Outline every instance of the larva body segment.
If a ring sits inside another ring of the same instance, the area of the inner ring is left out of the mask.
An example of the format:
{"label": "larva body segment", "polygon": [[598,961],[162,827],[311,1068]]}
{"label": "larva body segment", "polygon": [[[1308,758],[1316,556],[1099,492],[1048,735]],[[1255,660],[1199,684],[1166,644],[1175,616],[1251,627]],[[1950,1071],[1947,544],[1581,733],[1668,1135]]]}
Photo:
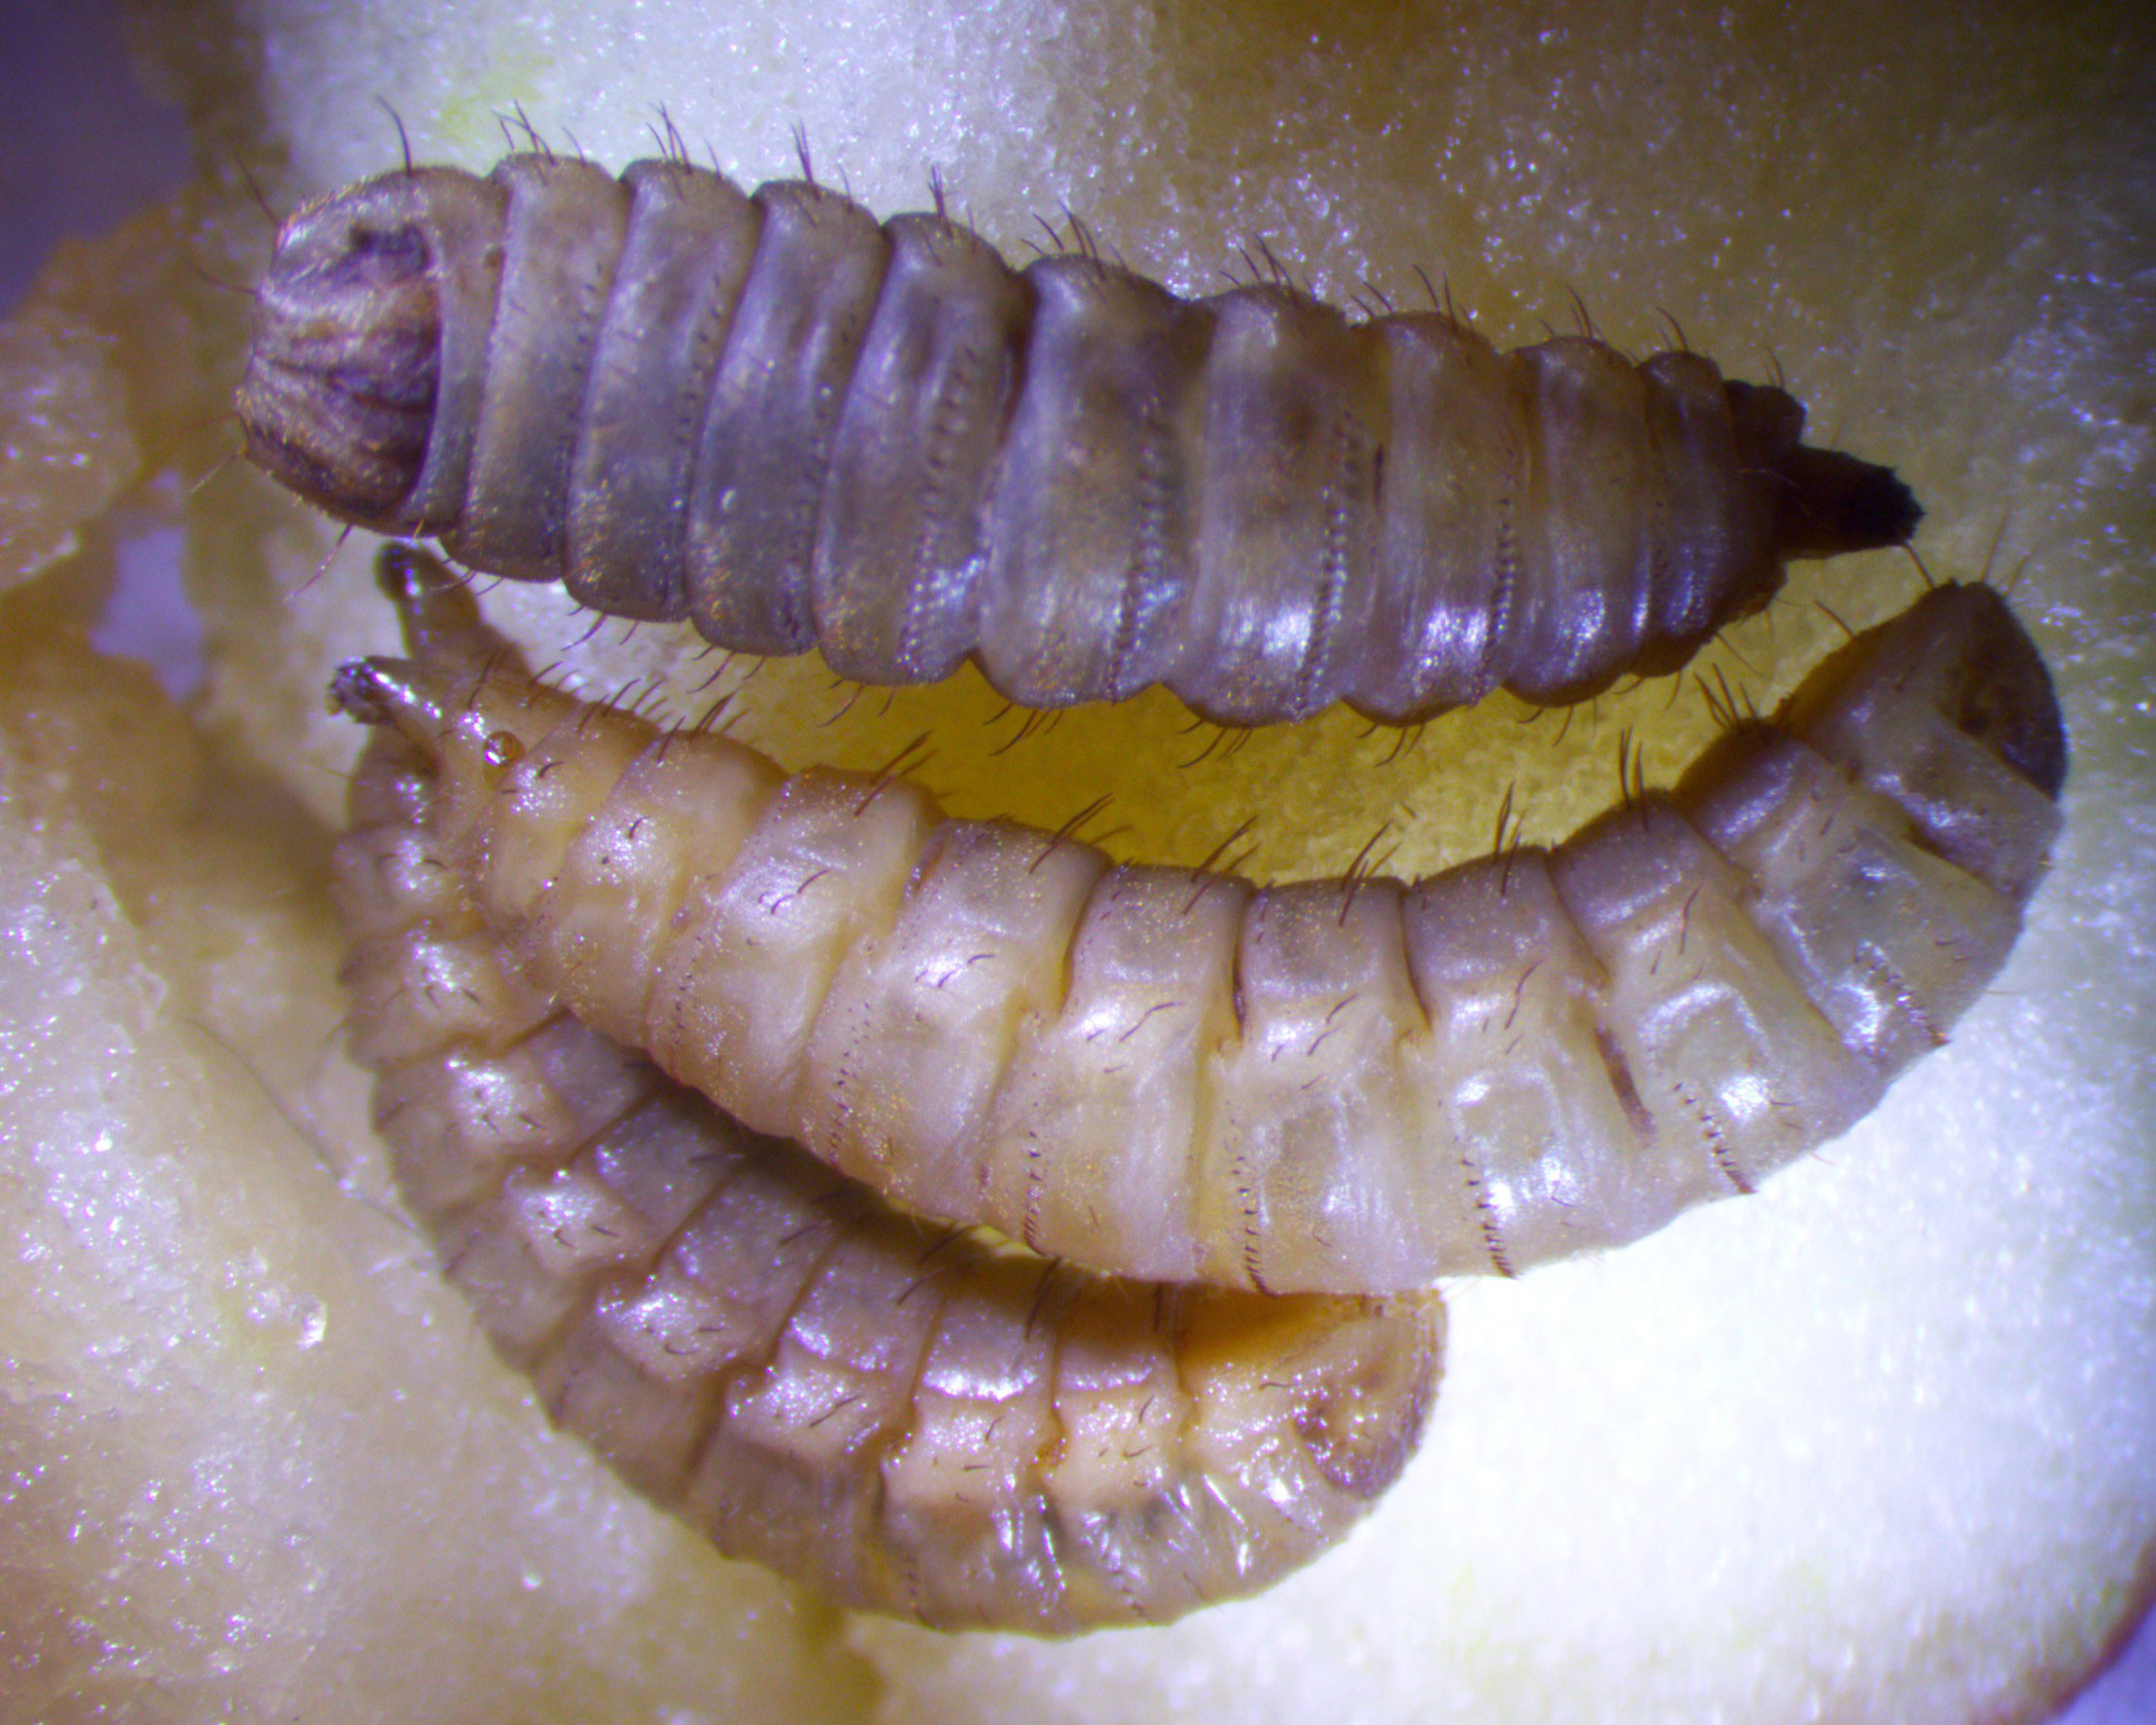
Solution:
{"label": "larva body segment", "polygon": [[467,598],[413,559],[402,596],[418,658],[347,665],[336,697],[360,719],[393,724],[438,764],[444,854],[466,873],[479,912],[551,995],[764,1131],[782,1132],[912,1211],[997,1228],[1040,1250],[1117,1273],[1281,1291],[1387,1292],[1637,1238],[1697,1201],[1741,1191],[1854,1122],[1906,1062],[1938,1040],[2003,963],[2057,826],[2065,745],[2048,678],[2029,640],[1989,589],[1944,588],[1833,657],[1772,722],[1738,725],[1672,793],[1628,801],[1556,848],[1511,851],[1410,883],[1360,878],[1266,887],[1184,870],[1114,864],[1088,846],[1011,824],[943,821],[928,795],[906,783],[814,771],[789,779],[741,746],[591,708],[489,663]]}
{"label": "larva body segment", "polygon": [[350,938],[354,1048],[378,1072],[375,1111],[406,1198],[504,1358],[531,1374],[553,1416],[732,1555],[754,1558],[849,1604],[933,1623],[1063,1635],[1105,1624],[1158,1621],[1268,1584],[1335,1541],[1388,1485],[1415,1448],[1440,1367],[1443,1312],[1435,1297],[1287,1299],[1102,1279],[910,1220],[783,1142],[757,1136],[563,1011],[531,982],[480,919],[432,829],[438,782],[403,740],[386,735],[369,751],[353,792],[354,826],[337,850],[335,881]]}
{"label": "larva body segment", "polygon": [[853,202],[805,182],[769,183],[749,196],[684,161],[640,161],[618,180],[580,160],[520,154],[482,179],[437,167],[392,173],[306,208],[286,225],[262,289],[239,407],[253,460],[336,515],[386,532],[433,535],[473,568],[553,582],[605,612],[691,620],[716,643],[765,655],[820,649],[841,674],[874,684],[939,680],[972,655],[997,688],[1031,707],[1120,698],[1162,682],[1203,716],[1239,725],[1303,718],[1337,701],[1400,723],[1506,687],[1536,700],[1576,698],[1627,670],[1664,670],[1778,588],[1784,559],[1906,540],[1918,510],[1891,472],[1801,443],[1803,409],[1782,390],[1726,381],[1706,359],[1677,352],[1633,365],[1594,338],[1561,338],[1506,354],[1435,312],[1355,319],[1276,282],[1191,302],[1088,254],[1048,257],[1020,272],[941,213],[876,222]]}

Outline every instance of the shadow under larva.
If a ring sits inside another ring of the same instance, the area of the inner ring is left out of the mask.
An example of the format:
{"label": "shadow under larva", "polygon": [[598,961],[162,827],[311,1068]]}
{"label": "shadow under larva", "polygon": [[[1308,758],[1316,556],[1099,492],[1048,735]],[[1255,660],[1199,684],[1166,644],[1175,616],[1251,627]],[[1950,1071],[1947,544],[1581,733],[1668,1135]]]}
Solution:
{"label": "shadow under larva", "polygon": [[1367,1293],[1425,1288],[1443,1274],[1501,1271],[1642,1236],[1693,1203],[1744,1191],[1867,1113],[1896,1071],[1936,1044],[2005,962],[2055,835],[2066,745],[2047,672],[2003,600],[1987,587],[1944,587],[1830,657],[1773,719],[1736,724],[1671,793],[1633,797],[1553,849],[1511,849],[1411,883],[1358,876],[1259,888],[1232,876],[1111,861],[1092,846],[1010,823],[949,820],[909,782],[814,770],[791,777],[745,746],[583,704],[532,681],[480,626],[468,594],[416,552],[386,555],[414,658],[347,664],[334,692],[345,712],[395,728],[434,765],[441,857],[464,875],[479,915],[548,994],[760,1130],[780,1133],[915,1213],[995,1228],[1038,1250],[1116,1274],[1279,1291]]}
{"label": "shadow under larva", "polygon": [[1805,410],[1782,389],[1730,381],[1689,351],[1631,363],[1593,337],[1559,338],[1504,354],[1439,311],[1353,318],[1275,281],[1189,302],[1083,249],[1017,270],[942,211],[876,220],[852,201],[806,181],[769,183],[750,195],[678,158],[638,161],[617,178],[579,159],[521,153],[482,177],[438,166],[393,172],[320,201],[287,222],[261,288],[239,410],[255,462],[342,519],[388,533],[433,536],[473,569],[554,582],[603,613],[692,621],[714,642],[764,655],[818,649],[842,676],[869,683],[933,682],[974,656],[995,687],[1026,707],[1118,699],[1161,682],[1202,716],[1238,726],[1297,719],[1340,701],[1385,722],[1408,722],[1503,687],[1535,701],[1577,699],[1625,673],[1665,671],[1778,590],[1785,560],[1906,541],[1919,511],[1888,470],[1801,442]]}
{"label": "shadow under larva", "polygon": [[437,857],[434,772],[403,739],[383,733],[365,755],[335,874],[350,943],[354,1050],[378,1073],[374,1110],[404,1195],[502,1355],[532,1376],[553,1416],[730,1555],[756,1559],[844,1603],[931,1623],[1062,1635],[1109,1624],[1157,1621],[1265,1586],[1328,1548],[1383,1493],[1414,1449],[1437,1384],[1444,1321],[1436,1296],[1283,1298],[1098,1278],[911,1220],[783,1142],[757,1136],[560,1008],[477,916],[464,884]]}

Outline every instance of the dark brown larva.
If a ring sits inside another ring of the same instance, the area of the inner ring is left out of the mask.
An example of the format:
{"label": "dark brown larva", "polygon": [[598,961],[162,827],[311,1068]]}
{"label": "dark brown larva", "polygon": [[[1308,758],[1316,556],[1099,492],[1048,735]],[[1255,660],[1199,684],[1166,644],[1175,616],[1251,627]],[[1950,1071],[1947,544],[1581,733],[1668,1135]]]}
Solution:
{"label": "dark brown larva", "polygon": [[558,1422],[592,1442],[636,1485],[709,1533],[720,1549],[808,1582],[840,1602],[950,1627],[994,1627],[1059,1636],[1105,1624],[1156,1621],[1266,1585],[1335,1542],[1389,1485],[1414,1448],[1438,1377],[1444,1316],[1436,1298],[1281,1298],[1106,1280],[911,1221],[781,1141],[756,1136],[557,1007],[483,926],[431,829],[437,784],[415,750],[388,732],[371,748],[353,789],[354,827],[337,850],[337,893],[350,933],[355,1049],[378,1073],[375,1113],[409,1202],[502,1354],[531,1374]]}
{"label": "dark brown larva", "polygon": [[1202,715],[1235,725],[1300,719],[1337,701],[1400,723],[1505,687],[1537,701],[1576,698],[1624,672],[1665,670],[1779,587],[1784,559],[1904,541],[1919,512],[1890,471],[1800,443],[1804,409],[1781,389],[1725,381],[1705,358],[1666,352],[1636,366],[1592,337],[1557,339],[1505,354],[1437,312],[1355,319],[1277,283],[1193,303],[1088,254],[1050,257],[1016,272],[968,229],[933,213],[877,222],[851,201],[805,181],[767,184],[752,195],[679,160],[639,161],[618,179],[582,161],[526,153],[480,177],[443,167],[394,172],[316,203],[286,224],[263,286],[239,407],[254,461],[338,516],[383,532],[434,536],[471,568],[554,582],[602,612],[692,620],[714,642],[767,655],[819,648],[837,671],[871,684],[940,680],[972,655],[998,689],[1029,707],[1122,698],[1159,681]]}
{"label": "dark brown larva", "polygon": [[1359,878],[1257,888],[1235,878],[1111,862],[1093,847],[1011,824],[947,820],[916,785],[818,770],[789,779],[761,754],[717,736],[666,731],[535,684],[480,629],[468,595],[417,554],[391,554],[415,658],[347,664],[334,698],[362,720],[395,726],[438,771],[441,857],[465,875],[480,915],[552,995],[757,1128],[782,1133],[912,1210],[1002,1231],[1103,1271],[1281,1291],[1386,1292],[1634,1239],[1696,1201],[1738,1192],[1850,1126],[1972,1003],[2007,957],[2056,830],[2066,745],[2046,670],[2003,601],[1986,587],[1943,588],[1822,665],[1773,721],[1738,724],[1673,793],[1631,800],[1556,848],[1506,852],[1411,883]]}

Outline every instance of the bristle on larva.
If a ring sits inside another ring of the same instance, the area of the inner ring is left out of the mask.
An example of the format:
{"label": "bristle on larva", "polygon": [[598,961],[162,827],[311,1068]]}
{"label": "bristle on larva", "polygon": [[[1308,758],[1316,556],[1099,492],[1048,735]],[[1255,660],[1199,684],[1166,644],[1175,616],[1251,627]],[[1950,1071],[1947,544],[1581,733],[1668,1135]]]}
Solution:
{"label": "bristle on larva", "polygon": [[1258,888],[1235,877],[1111,861],[1085,842],[1008,823],[949,820],[906,779],[781,769],[745,746],[580,705],[486,647],[467,594],[417,553],[388,559],[415,656],[344,666],[336,702],[406,737],[437,775],[436,833],[491,936],[516,952],[535,987],[760,1130],[783,1134],[917,1214],[992,1227],[1037,1250],[1116,1274],[1286,1292],[1390,1293],[1633,1240],[1695,1202],[1745,1191],[1862,1117],[1908,1062],[1936,1045],[2005,962],[2056,831],[2066,746],[2046,670],[2006,604],[1987,587],[1945,587],[1835,654],[1774,718],[1737,723],[1670,794],[1636,794],[1555,848],[1513,848],[1411,883],[1368,875]]}
{"label": "bristle on larva", "polygon": [[1408,723],[1502,687],[1537,702],[1577,699],[1627,672],[1663,672],[1779,589],[1786,559],[1905,542],[1920,511],[1888,469],[1801,443],[1805,410],[1782,389],[1727,380],[1702,356],[1667,351],[1636,365],[1593,336],[1561,337],[1503,354],[1441,311],[1353,318],[1274,279],[1189,302],[1083,249],[1014,270],[971,231],[937,212],[877,220],[842,195],[801,180],[751,193],[675,158],[638,162],[617,178],[576,158],[520,153],[482,177],[443,167],[403,168],[324,199],[286,223],[261,289],[238,408],[255,463],[341,519],[387,533],[433,536],[474,570],[555,583],[605,614],[692,621],[715,643],[765,655],[819,649],[841,676],[878,685],[939,680],[970,656],[1012,701],[1036,708],[1122,698],[1160,682],[1204,717],[1236,726],[1298,719],[1341,701],[1385,723]]}
{"label": "bristle on larva", "polygon": [[478,916],[434,830],[445,783],[402,737],[381,732],[364,759],[334,872],[349,938],[354,1048],[378,1073],[374,1111],[405,1198],[501,1354],[531,1376],[553,1417],[731,1555],[756,1559],[841,1603],[932,1623],[1063,1635],[1104,1625],[1154,1622],[1262,1587],[1321,1552],[1363,1516],[1412,1454],[1438,1380],[1444,1315],[1436,1297],[1284,1299],[1106,1279],[909,1219],[784,1142],[756,1135],[562,1010]]}

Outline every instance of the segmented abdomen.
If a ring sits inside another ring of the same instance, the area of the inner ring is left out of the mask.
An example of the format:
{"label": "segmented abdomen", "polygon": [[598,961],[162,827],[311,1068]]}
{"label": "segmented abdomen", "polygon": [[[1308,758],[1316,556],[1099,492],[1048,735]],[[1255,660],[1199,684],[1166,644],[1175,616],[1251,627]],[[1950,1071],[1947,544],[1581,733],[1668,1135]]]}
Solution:
{"label": "segmented abdomen", "polygon": [[785,1143],[754,1134],[559,1008],[483,924],[431,832],[434,776],[402,739],[380,738],[353,788],[354,827],[337,849],[337,892],[350,934],[354,1049],[378,1071],[375,1112],[405,1196],[503,1356],[532,1376],[554,1417],[732,1555],[754,1558],[849,1604],[951,1626],[1065,1634],[1107,1623],[1152,1622],[1263,1586],[1325,1549],[1388,1486],[1414,1448],[1438,1377],[1444,1315],[1435,1297],[1289,1299],[1118,1281],[991,1249],[973,1237],[910,1220]]}
{"label": "segmented abdomen", "polygon": [[1561,338],[1504,355],[1438,312],[1355,319],[1278,283],[1191,302],[1089,254],[1049,257],[1016,272],[973,233],[936,213],[876,221],[851,201],[807,182],[774,182],[746,197],[722,177],[672,159],[637,162],[619,180],[579,160],[520,154],[482,178],[440,167],[390,174],[325,200],[288,223],[262,289],[240,408],[254,460],[339,516],[387,532],[435,536],[472,568],[556,582],[602,612],[692,620],[714,642],[763,655],[820,649],[841,674],[876,684],[940,680],[971,655],[1005,694],[1032,707],[1119,698],[1160,681],[1202,715],[1238,725],[1297,719],[1342,700],[1385,721],[1408,721],[1504,686],[1531,699],[1572,698],[1627,670],[1663,670],[1779,587],[1782,559],[1905,540],[1918,511],[1889,471],[1800,443],[1804,410],[1782,390],[1725,381],[1705,358],[1665,352],[1636,367],[1594,338]]}
{"label": "segmented abdomen", "polygon": [[995,1227],[1042,1251],[1123,1274],[1279,1290],[1391,1291],[1633,1239],[1696,1201],[1744,1190],[1866,1113],[1895,1071],[1938,1040],[2004,962],[2056,830],[2065,744],[2047,676],[2029,640],[1989,589],[1943,588],[1818,670],[1773,723],[1737,726],[1673,794],[1628,801],[1555,849],[1508,851],[1413,883],[1352,878],[1258,889],[1237,878],[1110,862],[1091,846],[1011,824],[948,820],[909,783],[816,770],[790,778],[748,748],[579,704],[505,664],[448,577],[401,553],[414,662],[364,660],[338,674],[338,700],[431,752],[441,778],[443,856],[467,874],[480,914],[575,1011],[761,1129],[781,1132],[916,1212]]}

